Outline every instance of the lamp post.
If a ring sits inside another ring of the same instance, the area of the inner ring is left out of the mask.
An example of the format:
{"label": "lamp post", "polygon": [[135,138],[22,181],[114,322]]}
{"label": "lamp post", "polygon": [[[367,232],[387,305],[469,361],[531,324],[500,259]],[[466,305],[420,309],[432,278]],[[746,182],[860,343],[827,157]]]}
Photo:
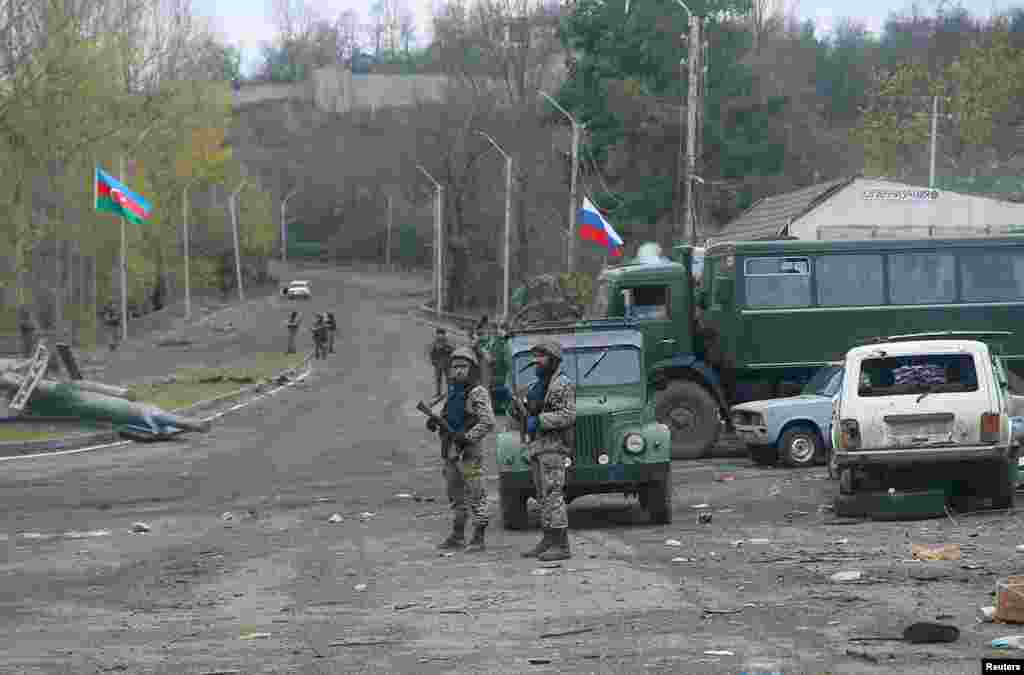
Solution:
{"label": "lamp post", "polygon": [[511,156],[506,153],[491,136],[481,131],[475,132],[487,139],[505,158],[506,177],[505,196],[505,218],[503,260],[503,288],[502,292],[503,306],[503,320],[508,322],[510,295],[509,297],[510,283],[510,242],[512,198],[512,184],[513,162]]}
{"label": "lamp post", "polygon": [[286,207],[289,200],[298,192],[298,187],[292,190],[282,199],[280,207],[280,224],[281,246],[281,261],[287,263],[287,232]]}
{"label": "lamp post", "polygon": [[442,248],[443,189],[442,185],[431,176],[422,165],[417,165],[418,170],[422,172],[434,185],[436,190],[435,197],[435,253],[434,260],[435,292],[435,317],[440,320],[443,301],[442,267],[443,263]]}
{"label": "lamp post", "polygon": [[[128,310],[127,271],[127,248],[126,235],[127,223],[126,218],[122,215],[121,224],[120,278],[121,292],[121,342],[127,341]],[[120,159],[120,178],[123,185],[128,186],[128,182],[126,174],[126,153],[122,152]],[[154,123],[141,132],[131,147],[131,151],[135,149],[155,127]]]}
{"label": "lamp post", "polygon": [[234,252],[239,301],[243,303],[245,301],[242,276],[237,216],[237,197],[248,184],[248,178],[245,178],[230,196],[229,201],[229,207],[232,223]]}
{"label": "lamp post", "polygon": [[186,320],[191,319],[190,267],[190,257],[189,228],[188,221],[189,211],[188,192],[191,186],[197,182],[200,178],[193,178],[183,187],[183,205],[182,220],[184,265],[185,297],[185,316]]}
{"label": "lamp post", "polygon": [[572,126],[572,162],[570,185],[570,197],[568,221],[567,254],[567,270],[571,275],[574,271],[574,247],[575,241],[573,235],[577,206],[577,179],[579,156],[580,131],[582,127],[569,112],[562,107],[549,95],[542,91],[538,92],[568,118]]}

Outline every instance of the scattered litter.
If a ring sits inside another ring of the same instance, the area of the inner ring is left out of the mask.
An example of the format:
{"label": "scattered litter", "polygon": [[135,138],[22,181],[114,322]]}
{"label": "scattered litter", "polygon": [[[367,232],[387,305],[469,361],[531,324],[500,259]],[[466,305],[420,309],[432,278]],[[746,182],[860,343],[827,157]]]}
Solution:
{"label": "scattered litter", "polygon": [[697,522],[700,524],[708,524],[712,522],[712,513],[709,511],[703,511],[698,513]]}
{"label": "scattered litter", "polygon": [[375,516],[375,513],[366,511],[365,511],[360,514],[360,518],[364,520],[370,519],[371,518]]}
{"label": "scattered litter", "polygon": [[834,509],[834,505],[832,504],[823,504],[818,507],[819,512],[833,511]]}
{"label": "scattered litter", "polygon": [[109,530],[93,530],[95,531],[79,532],[73,531],[66,534],[67,538],[77,539],[108,536],[113,533]]}
{"label": "scattered litter", "polygon": [[595,629],[591,627],[574,629],[569,630],[545,633],[540,635],[540,638],[543,639],[566,636],[588,633],[594,631]]}
{"label": "scattered litter", "polygon": [[836,545],[845,545],[849,543],[849,539],[847,538],[842,538],[837,540],[833,543]]}
{"label": "scattered litter", "polygon": [[862,579],[862,572],[858,571],[842,571],[831,575],[830,580],[838,583],[856,581]]}
{"label": "scattered litter", "polygon": [[366,590],[367,588],[367,584],[362,583],[354,586],[354,590],[357,591],[361,592]]}
{"label": "scattered litter", "polygon": [[269,638],[272,636],[270,633],[260,632],[255,632],[251,633],[245,633],[240,635],[240,639],[247,640],[264,639]]}
{"label": "scattered litter", "polygon": [[227,512],[222,513],[221,518],[224,521],[231,521],[235,519],[235,517],[233,513],[229,511],[225,511]]}
{"label": "scattered litter", "polygon": [[735,475],[731,474],[725,474],[718,476],[715,480],[719,482],[729,482],[735,480]]}
{"label": "scattered litter", "polygon": [[841,622],[837,620],[833,620],[828,622],[828,625],[839,625]]}
{"label": "scattered litter", "polygon": [[750,539],[747,543],[754,545],[766,545],[771,543],[771,540],[766,538],[756,538]]}
{"label": "scattered litter", "polygon": [[723,508],[716,511],[719,513],[731,513],[735,510],[732,508]]}
{"label": "scattered litter", "polygon": [[413,495],[409,493],[399,493],[394,496],[399,499],[408,499],[413,498]]}
{"label": "scattered litter", "polygon": [[1016,546],[1016,551],[1018,552],[1024,552],[1024,544]]}
{"label": "scattered litter", "polygon": [[787,519],[792,519],[796,517],[804,516],[809,515],[808,512],[800,511],[797,510],[788,512],[783,516]]}
{"label": "scattered litter", "polygon": [[719,609],[705,608],[701,611],[705,614],[712,615],[728,615],[741,613],[743,610],[743,608],[731,609]]}
{"label": "scattered litter", "polygon": [[328,521],[333,524],[340,523],[344,520],[342,516],[337,513],[335,513],[329,517]]}
{"label": "scattered litter", "polygon": [[151,527],[149,524],[142,522],[134,522],[131,528],[132,532],[137,533],[147,533],[151,531]]}
{"label": "scattered litter", "polygon": [[442,552],[439,557],[449,558],[454,556],[454,552]]}
{"label": "scattered litter", "polygon": [[726,650],[708,650],[703,652],[705,655],[714,656],[735,656],[734,652]]}
{"label": "scattered litter", "polygon": [[350,647],[373,646],[386,645],[399,643],[395,640],[373,640],[359,641],[337,641],[329,643],[327,647]]}
{"label": "scattered litter", "polygon": [[540,569],[535,569],[530,572],[534,576],[544,576],[549,575],[553,573],[551,569],[543,568],[538,568]]}
{"label": "scattered litter", "polygon": [[671,562],[678,563],[687,563],[692,562],[692,560],[688,558],[684,557],[675,557],[671,559]]}
{"label": "scattered litter", "polygon": [[980,618],[979,616],[979,621],[983,623],[990,623],[994,621],[995,611],[995,606],[988,606],[986,607],[980,607],[979,610]]}
{"label": "scattered litter", "polygon": [[417,606],[418,603],[405,603],[401,604],[397,604],[392,608],[397,611],[401,611],[407,609]]}
{"label": "scattered litter", "polygon": [[552,663],[551,659],[534,657],[528,659],[528,663],[536,665],[548,664]]}
{"label": "scattered litter", "polygon": [[732,546],[736,548],[739,548],[743,546],[744,542],[744,540],[736,540],[732,542],[731,541]]}
{"label": "scattered litter", "polygon": [[558,562],[551,562],[547,563],[542,563],[537,566],[541,568],[554,569],[562,568],[562,564]]}
{"label": "scattered litter", "polygon": [[975,570],[982,569],[983,565],[975,563],[966,563],[961,565],[961,569],[970,570]]}
{"label": "scattered litter", "polygon": [[710,505],[706,503],[700,503],[702,504],[692,505],[691,508],[698,509],[703,509],[710,508]]}
{"label": "scattered litter", "polygon": [[781,492],[781,488],[776,484],[771,487],[769,491],[769,496],[777,496],[782,493]]}
{"label": "scattered litter", "polygon": [[1024,649],[1024,635],[1015,635],[994,639],[992,641],[990,646],[995,649]]}
{"label": "scattered litter", "polygon": [[318,503],[323,503],[335,501],[334,498],[328,497],[319,497],[314,500],[314,501]]}
{"label": "scattered litter", "polygon": [[946,560],[960,560],[961,556],[960,544],[955,544],[933,545],[923,545],[913,544],[911,547],[912,557],[917,560],[931,561]]}
{"label": "scattered litter", "polygon": [[665,541],[665,545],[668,546],[677,547],[682,545],[682,542],[678,540],[674,539],[666,539]]}

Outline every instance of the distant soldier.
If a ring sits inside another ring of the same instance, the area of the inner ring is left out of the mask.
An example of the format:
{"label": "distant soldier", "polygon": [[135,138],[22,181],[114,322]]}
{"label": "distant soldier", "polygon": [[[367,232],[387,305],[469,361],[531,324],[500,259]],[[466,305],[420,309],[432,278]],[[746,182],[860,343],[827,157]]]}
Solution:
{"label": "distant soldier", "polygon": [[480,374],[481,384],[490,391],[492,375],[491,352],[492,339],[491,328],[487,315],[484,314],[471,335],[471,344],[480,364]]}
{"label": "distant soldier", "polygon": [[[454,434],[450,437],[442,438],[442,442],[450,444],[443,468],[448,498],[453,514],[452,533],[437,547],[441,549],[457,549],[463,547],[465,540],[465,527],[470,513],[474,527],[473,536],[465,552],[476,552],[485,550],[484,534],[489,521],[483,473],[483,450],[480,442],[495,428],[495,420],[489,393],[478,382],[478,365],[472,351],[464,346],[451,353],[450,380],[447,398],[440,415]],[[427,430],[445,435],[446,432],[431,419],[427,423]]]}
{"label": "distant soldier", "polygon": [[[567,533],[568,519],[564,496],[566,473],[565,459],[571,458],[575,442],[576,402],[574,386],[564,373],[558,372],[562,356],[561,345],[555,340],[540,342],[533,348],[537,379],[528,389],[526,399],[527,431],[531,439],[528,448],[536,497],[539,503],[543,538],[532,550],[523,553],[524,557],[536,557],[540,560],[549,561],[568,559],[571,555]],[[511,406],[508,414],[519,422],[521,412],[516,406]]]}
{"label": "distant soldier", "polygon": [[302,320],[301,314],[297,311],[292,311],[287,322],[288,340],[287,354],[293,354],[297,353],[297,336]]}
{"label": "distant soldier", "polygon": [[119,344],[120,332],[120,313],[116,311],[112,304],[108,302],[103,311],[103,322],[107,329],[110,337],[110,342],[109,347],[111,351],[116,350]]}
{"label": "distant soldier", "polygon": [[312,330],[314,346],[314,358],[319,359],[325,359],[328,335],[328,331],[324,315],[317,312],[315,321]]}
{"label": "distant soldier", "polygon": [[444,392],[442,380],[447,380],[450,359],[454,349],[454,347],[447,337],[446,329],[439,326],[436,330],[435,338],[430,347],[429,354],[430,361],[434,369],[435,375],[436,395],[441,396]]}
{"label": "distant soldier", "polygon": [[326,324],[328,329],[328,353],[335,353],[335,339],[337,328],[336,320],[333,312],[327,312]]}

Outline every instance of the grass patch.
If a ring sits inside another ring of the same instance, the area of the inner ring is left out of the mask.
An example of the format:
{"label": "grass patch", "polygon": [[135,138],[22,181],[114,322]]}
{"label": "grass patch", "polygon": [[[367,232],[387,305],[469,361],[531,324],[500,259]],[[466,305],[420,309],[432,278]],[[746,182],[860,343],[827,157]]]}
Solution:
{"label": "grass patch", "polygon": [[278,352],[253,354],[236,362],[217,368],[182,369],[174,373],[174,381],[138,385],[131,387],[138,401],[152,404],[169,411],[186,407],[200,401],[218,397],[264,381],[283,371],[301,365],[305,354],[288,355]]}
{"label": "grass patch", "polygon": [[33,429],[26,427],[17,427],[6,425],[0,425],[0,443],[15,442],[26,442],[52,440],[63,438],[78,430],[69,429],[62,432],[58,431],[41,429]]}

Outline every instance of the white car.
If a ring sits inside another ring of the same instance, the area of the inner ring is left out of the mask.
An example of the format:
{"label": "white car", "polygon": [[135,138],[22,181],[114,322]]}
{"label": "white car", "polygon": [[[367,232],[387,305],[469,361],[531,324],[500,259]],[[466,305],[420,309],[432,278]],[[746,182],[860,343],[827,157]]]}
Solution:
{"label": "white car", "polygon": [[312,295],[309,281],[293,281],[284,289],[283,293],[287,299],[297,299],[310,300]]}
{"label": "white car", "polygon": [[833,408],[831,431],[834,451],[829,461],[840,480],[840,495],[852,495],[863,490],[911,489],[913,483],[925,488],[943,481],[960,483],[973,496],[990,499],[997,508],[1013,506],[1018,452],[1011,419],[1018,401],[1010,394],[1003,362],[983,341],[958,337],[996,334],[950,332],[892,337],[878,343],[852,348],[845,357],[843,382]]}

